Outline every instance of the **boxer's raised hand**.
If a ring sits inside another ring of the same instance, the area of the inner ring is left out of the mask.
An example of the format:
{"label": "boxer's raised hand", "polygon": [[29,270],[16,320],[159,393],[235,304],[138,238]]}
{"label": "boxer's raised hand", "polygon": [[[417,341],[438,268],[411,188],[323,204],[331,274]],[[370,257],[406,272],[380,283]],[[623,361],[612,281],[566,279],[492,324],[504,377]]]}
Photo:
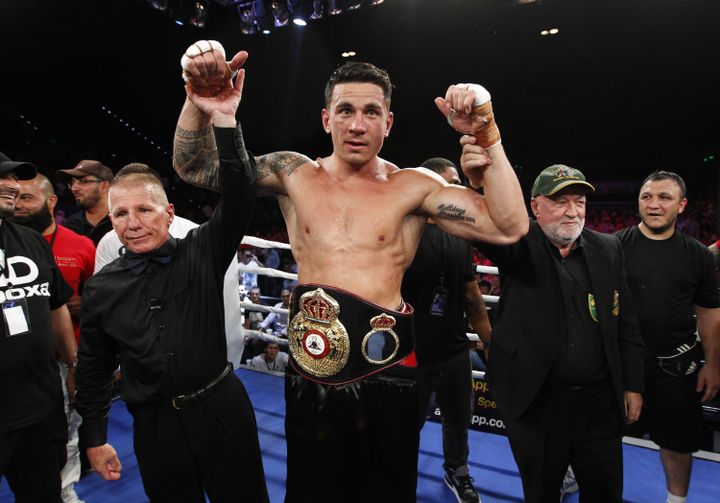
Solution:
{"label": "boxer's raised hand", "polygon": [[243,51],[238,52],[231,61],[227,62],[224,48],[219,42],[212,40],[202,40],[190,45],[181,59],[182,73],[183,78],[195,94],[204,97],[216,96],[221,91],[233,88],[232,77],[238,71],[247,58],[247,53]]}
{"label": "boxer's raised hand", "polygon": [[437,107],[446,118],[451,127],[464,134],[476,136],[478,145],[484,148],[490,148],[500,143],[500,134],[493,115],[490,93],[483,87],[477,84],[458,84],[449,86],[444,99],[438,96],[435,100]]}

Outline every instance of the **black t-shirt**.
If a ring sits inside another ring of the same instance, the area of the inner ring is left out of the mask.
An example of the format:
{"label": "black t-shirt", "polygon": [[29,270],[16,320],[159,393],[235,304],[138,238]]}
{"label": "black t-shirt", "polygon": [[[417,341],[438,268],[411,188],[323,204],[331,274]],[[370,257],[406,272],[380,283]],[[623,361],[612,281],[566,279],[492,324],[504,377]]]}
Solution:
{"label": "black t-shirt", "polygon": [[646,356],[654,357],[687,341],[695,331],[696,326],[693,314],[693,305],[705,308],[720,308],[720,301],[712,256],[708,248],[684,233],[676,231],[671,238],[664,240],[653,240],[644,236],[637,225],[617,232],[626,254],[625,264],[630,288],[646,347]]}
{"label": "black t-shirt", "polygon": [[[0,321],[0,426],[0,433],[16,430],[32,424],[47,416],[62,398],[62,393],[58,369],[54,356],[55,343],[50,320],[50,311],[61,307],[72,295],[72,289],[63,279],[55,263],[48,243],[36,231],[3,220],[0,226],[0,300],[6,309],[10,307],[8,301],[16,300],[19,305],[26,302],[26,315],[20,316],[27,321],[27,330],[11,336],[4,315]],[[10,330],[17,331],[19,325],[15,323]]]}
{"label": "black t-shirt", "polygon": [[64,226],[72,230],[78,234],[85,236],[91,239],[96,247],[101,239],[107,232],[113,230],[111,221],[108,215],[105,216],[94,226],[86,219],[84,210],[80,210],[79,212],[72,215],[64,221]]}
{"label": "black t-shirt", "polygon": [[[415,310],[414,324],[416,349],[416,356],[420,365],[431,364],[444,361],[469,348],[464,317],[464,293],[465,283],[475,280],[474,269],[470,244],[464,240],[445,233],[437,225],[427,224],[419,244],[414,261],[404,275],[402,286],[402,296]],[[444,303],[444,316],[430,315],[434,300],[437,308],[437,294],[443,295],[444,290],[448,298]]]}

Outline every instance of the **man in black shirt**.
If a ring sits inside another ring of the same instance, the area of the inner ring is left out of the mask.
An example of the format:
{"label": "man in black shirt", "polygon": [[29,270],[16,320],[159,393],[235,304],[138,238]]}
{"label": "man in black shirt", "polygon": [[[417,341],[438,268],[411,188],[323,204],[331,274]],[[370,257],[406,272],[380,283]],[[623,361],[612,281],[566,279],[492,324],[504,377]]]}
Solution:
{"label": "man in black shirt", "polygon": [[525,500],[530,503],[557,501],[568,464],[572,465],[583,502],[620,503],[622,492],[622,453],[621,438],[624,420],[631,422],[637,420],[642,405],[642,342],[627,286],[620,243],[616,238],[584,228],[586,192],[593,189],[580,171],[563,165],[554,165],[540,172],[532,188],[531,208],[536,218],[526,236],[514,245],[498,247],[477,243],[479,250],[499,267],[502,291],[494,322],[487,376],[499,409],[505,418],[510,444],[522,478]]}
{"label": "man in black shirt", "polygon": [[[639,198],[640,224],[618,232],[625,252],[628,279],[646,348],[645,359],[645,396],[641,419],[631,431],[638,436],[649,431],[652,440],[660,446],[660,457],[665,470],[669,503],[684,503],[688,492],[693,452],[699,449],[702,431],[702,401],[710,401],[720,389],[720,301],[712,254],[704,245],[676,229],[677,218],[687,205],[686,187],[683,179],[674,172],[658,171],[648,176],[641,186]],[[695,333],[696,327],[705,353],[705,365],[699,370],[700,350]]]}
{"label": "man in black shirt", "polygon": [[[485,305],[476,279],[470,242],[445,233],[429,219],[422,236],[413,262],[404,275],[401,296],[415,308],[415,350],[418,364],[417,379],[420,402],[420,423],[424,423],[427,404],[434,390],[442,412],[442,422],[445,481],[460,503],[478,503],[479,497],[469,474],[468,459],[468,429],[471,423],[473,394],[472,373],[469,350],[471,346],[466,334],[465,312],[482,341],[489,342],[491,329]],[[437,173],[450,184],[461,185],[456,166],[449,159],[433,158],[425,161],[421,166]]]}
{"label": "man in black shirt", "polygon": [[96,160],[84,160],[79,162],[74,169],[58,170],[57,177],[66,182],[76,200],[76,204],[80,207],[80,211],[65,220],[64,225],[78,234],[89,237],[97,247],[100,240],[112,227],[108,213],[108,192],[113,173],[108,167]]}
{"label": "man in black shirt", "polygon": [[74,376],[76,345],[69,311],[65,304],[74,292],[63,279],[56,265],[50,248],[41,235],[30,229],[12,222],[16,199],[20,191],[19,179],[33,179],[36,173],[35,167],[28,163],[12,161],[0,152],[0,303],[3,315],[0,340],[0,478],[6,476],[17,501],[40,503],[60,501],[61,482],[60,472],[66,462],[67,423],[64,411],[61,382],[55,357],[56,350],[68,368],[68,394],[70,401],[74,401]]}
{"label": "man in black shirt", "polygon": [[238,78],[234,87],[227,90],[223,100],[194,99],[194,104],[212,115],[220,158],[221,201],[208,222],[189,232],[185,239],[170,238],[168,230],[174,214],[159,179],[144,167],[127,167],[120,171],[110,187],[110,211],[115,231],[127,248],[127,253],[106,266],[87,283],[81,318],[82,326],[78,376],[78,408],[83,418],[82,434],[93,469],[106,479],[119,479],[121,467],[117,455],[106,439],[107,415],[110,407],[112,375],[119,358],[123,371],[121,394],[134,418],[134,446],[145,490],[152,502],[204,502],[206,493],[212,502],[236,502],[241,495],[244,502],[268,502],[253,410],[243,386],[228,363],[223,318],[223,278],[252,216],[256,171],[245,150],[240,132],[236,137],[234,111],[225,114],[222,106],[229,101],[239,104],[243,78]]}

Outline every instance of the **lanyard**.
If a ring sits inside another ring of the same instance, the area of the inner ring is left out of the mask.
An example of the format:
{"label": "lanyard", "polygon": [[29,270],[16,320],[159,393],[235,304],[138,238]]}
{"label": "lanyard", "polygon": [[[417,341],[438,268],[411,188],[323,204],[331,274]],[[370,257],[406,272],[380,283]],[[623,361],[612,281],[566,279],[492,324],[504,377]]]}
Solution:
{"label": "lanyard", "polygon": [[53,231],[51,239],[49,243],[52,251],[53,247],[56,237],[58,230],[57,224],[55,227],[55,230]]}

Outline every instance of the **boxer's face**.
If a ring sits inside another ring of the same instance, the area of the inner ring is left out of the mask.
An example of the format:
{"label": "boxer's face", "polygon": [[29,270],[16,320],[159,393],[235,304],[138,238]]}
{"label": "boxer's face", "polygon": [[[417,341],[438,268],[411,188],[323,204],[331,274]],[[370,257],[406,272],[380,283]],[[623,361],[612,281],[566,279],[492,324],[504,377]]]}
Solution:
{"label": "boxer's face", "polygon": [[639,200],[639,211],[641,219],[644,225],[654,233],[661,233],[669,229],[674,226],[679,214],[683,212],[687,204],[687,199],[681,197],[681,190],[679,186],[675,181],[668,179],[649,181],[643,185],[640,191]]}
{"label": "boxer's face", "polygon": [[551,242],[559,246],[567,246],[576,240],[582,231],[585,222],[586,206],[585,188],[571,186],[551,196],[537,196],[531,200],[531,206],[538,224]]}
{"label": "boxer's face", "polygon": [[380,87],[371,83],[343,83],[335,85],[329,107],[321,111],[324,130],[332,135],[333,153],[352,166],[361,166],[374,159],[382,147],[384,140],[389,134],[393,121],[393,115],[389,110],[387,102]]}
{"label": "boxer's face", "polygon": [[169,227],[174,217],[174,209],[172,204],[165,205],[159,202],[156,193],[156,188],[151,184],[136,184],[127,186],[114,186],[110,191],[110,214],[114,230],[128,250],[134,253],[146,253],[157,249],[169,238]]}

